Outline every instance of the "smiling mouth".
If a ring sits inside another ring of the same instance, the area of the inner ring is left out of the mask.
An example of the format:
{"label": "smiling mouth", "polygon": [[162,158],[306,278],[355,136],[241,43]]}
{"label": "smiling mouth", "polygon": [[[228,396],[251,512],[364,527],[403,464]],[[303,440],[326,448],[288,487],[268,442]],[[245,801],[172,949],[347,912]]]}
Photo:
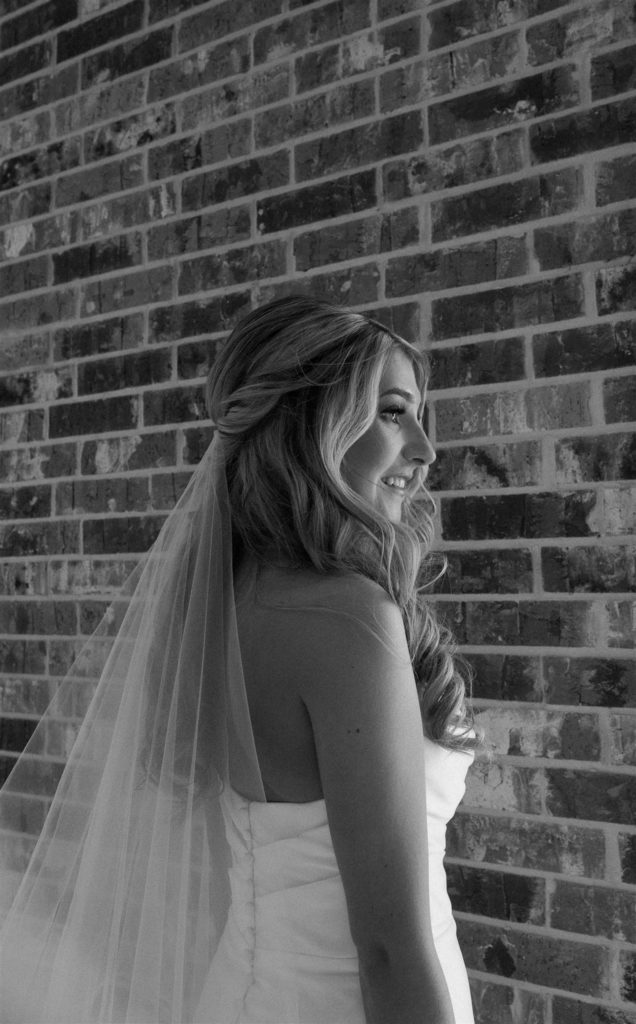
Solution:
{"label": "smiling mouth", "polygon": [[404,494],[409,483],[410,483],[410,479],[398,476],[392,476],[387,478],[383,478],[382,482],[392,489],[400,493]]}

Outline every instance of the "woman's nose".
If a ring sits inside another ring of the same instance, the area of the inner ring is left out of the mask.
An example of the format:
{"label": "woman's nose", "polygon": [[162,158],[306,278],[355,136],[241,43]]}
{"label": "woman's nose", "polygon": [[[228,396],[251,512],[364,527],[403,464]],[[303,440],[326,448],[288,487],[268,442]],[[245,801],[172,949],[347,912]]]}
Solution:
{"label": "woman's nose", "polygon": [[411,437],[408,440],[404,450],[405,457],[412,461],[420,462],[425,465],[429,465],[435,461],[436,457],[435,451],[424,429],[418,424]]}

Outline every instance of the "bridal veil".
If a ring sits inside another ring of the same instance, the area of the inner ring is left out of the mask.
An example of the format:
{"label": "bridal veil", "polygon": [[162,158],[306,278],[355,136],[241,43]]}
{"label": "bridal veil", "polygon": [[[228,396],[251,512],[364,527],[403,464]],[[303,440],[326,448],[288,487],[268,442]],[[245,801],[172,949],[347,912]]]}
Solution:
{"label": "bridal veil", "polygon": [[[151,549],[74,663],[0,794],[0,831],[3,903],[10,896],[0,934],[1,1018],[15,1024],[124,1022],[178,1024],[190,1021],[225,921],[229,902],[229,852],[219,797],[228,784],[251,799],[264,800],[242,674],[233,595],[231,523],[221,439],[217,435]],[[90,687],[94,692],[54,795],[44,802],[39,778],[51,732],[69,723]],[[16,862],[10,836],[42,814],[43,823],[26,869]]]}

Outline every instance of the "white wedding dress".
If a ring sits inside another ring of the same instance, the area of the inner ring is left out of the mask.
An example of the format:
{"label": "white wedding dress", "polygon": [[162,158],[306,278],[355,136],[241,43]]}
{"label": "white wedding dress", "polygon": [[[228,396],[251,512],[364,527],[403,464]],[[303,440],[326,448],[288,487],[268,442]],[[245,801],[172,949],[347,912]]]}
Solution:
{"label": "white wedding dress", "polygon": [[[195,1020],[199,1024],[365,1024],[359,981],[357,953],[350,934],[344,891],[334,853],[324,799],[303,804],[251,802],[228,788],[223,795],[224,813],[233,856],[231,875],[232,897],[230,915],[201,996]],[[430,906],[436,950],[450,991],[456,1024],[473,1024],[472,1006],[465,967],[456,936],[443,863],[446,827],[465,791],[465,776],[473,755],[449,750],[425,739],[426,787],[429,851]],[[421,1024],[437,1024],[428,1020],[423,1006]]]}

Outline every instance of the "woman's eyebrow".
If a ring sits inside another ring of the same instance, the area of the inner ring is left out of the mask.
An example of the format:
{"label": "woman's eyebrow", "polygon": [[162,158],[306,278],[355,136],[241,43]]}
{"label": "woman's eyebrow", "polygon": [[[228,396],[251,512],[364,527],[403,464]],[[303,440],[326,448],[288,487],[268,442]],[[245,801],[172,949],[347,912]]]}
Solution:
{"label": "woman's eyebrow", "polygon": [[407,400],[413,403],[415,402],[415,397],[410,391],[402,389],[397,387],[393,387],[383,391],[380,395],[381,398],[387,395],[392,394],[399,394]]}

